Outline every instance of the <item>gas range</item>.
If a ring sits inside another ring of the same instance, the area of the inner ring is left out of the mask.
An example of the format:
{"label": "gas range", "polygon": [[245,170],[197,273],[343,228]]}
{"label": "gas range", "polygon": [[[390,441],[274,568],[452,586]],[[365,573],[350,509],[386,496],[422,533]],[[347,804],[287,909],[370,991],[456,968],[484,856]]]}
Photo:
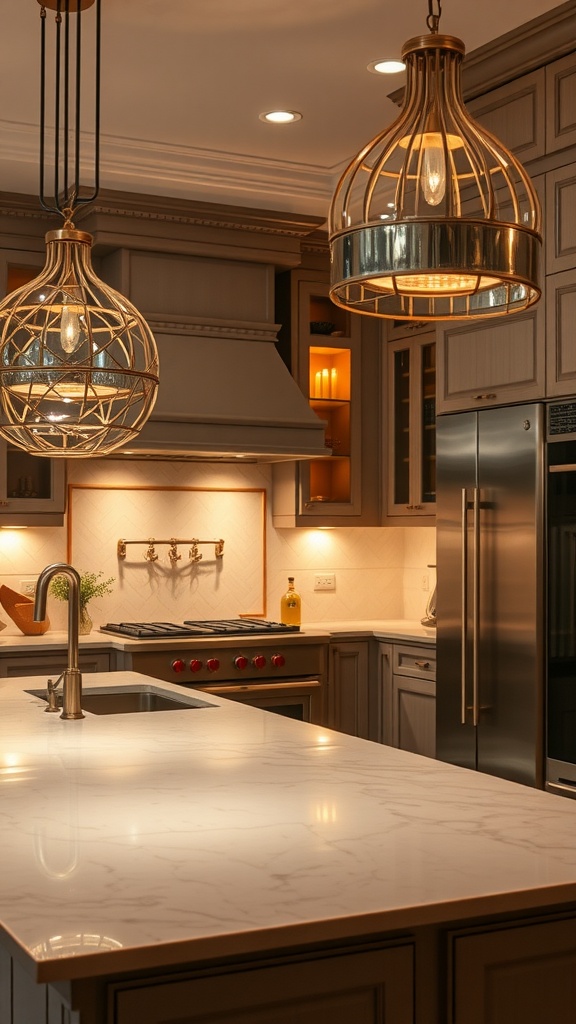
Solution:
{"label": "gas range", "polygon": [[137,639],[158,639],[242,637],[262,635],[273,635],[299,632],[299,626],[251,618],[239,619],[186,621],[182,624],[166,622],[148,622],[144,623],[134,622],[108,623],[100,627],[99,631]]}

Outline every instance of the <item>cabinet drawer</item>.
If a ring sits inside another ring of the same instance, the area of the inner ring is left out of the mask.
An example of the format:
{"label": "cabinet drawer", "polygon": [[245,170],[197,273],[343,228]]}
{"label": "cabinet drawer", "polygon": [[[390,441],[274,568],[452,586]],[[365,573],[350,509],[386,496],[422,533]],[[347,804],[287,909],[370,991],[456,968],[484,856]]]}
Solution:
{"label": "cabinet drawer", "polygon": [[436,679],[436,652],[434,648],[425,647],[421,648],[394,645],[393,666],[393,674],[402,675],[432,680]]}

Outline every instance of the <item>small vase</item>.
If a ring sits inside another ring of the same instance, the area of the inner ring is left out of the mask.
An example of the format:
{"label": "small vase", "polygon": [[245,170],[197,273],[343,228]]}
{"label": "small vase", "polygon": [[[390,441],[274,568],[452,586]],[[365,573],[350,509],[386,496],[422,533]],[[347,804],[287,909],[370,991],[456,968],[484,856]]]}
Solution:
{"label": "small vase", "polygon": [[79,635],[88,635],[92,630],[93,626],[93,622],[89,614],[86,606],[80,606],[79,627]]}

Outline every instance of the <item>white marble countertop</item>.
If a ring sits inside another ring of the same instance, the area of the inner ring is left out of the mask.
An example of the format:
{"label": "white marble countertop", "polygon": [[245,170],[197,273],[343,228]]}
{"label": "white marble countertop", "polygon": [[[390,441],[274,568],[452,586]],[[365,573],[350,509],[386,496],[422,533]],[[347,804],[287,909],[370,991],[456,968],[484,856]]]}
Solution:
{"label": "white marble countertop", "polygon": [[[209,708],[135,715],[94,716],[67,722],[42,710],[42,702],[24,691],[39,687],[39,678],[0,680],[1,765],[0,924],[6,943],[15,943],[34,965],[37,981],[89,976],[334,940],[489,914],[559,905],[576,899],[576,802],[214,697]],[[182,695],[181,688],[127,673],[85,675],[85,689],[142,683]]]}
{"label": "white marble countertop", "polygon": [[[436,630],[422,626],[418,621],[406,620],[347,620],[326,622],[304,622],[299,633],[282,636],[282,643],[294,639],[304,643],[332,637],[336,638],[371,637],[382,639],[436,643]],[[165,647],[172,648],[176,645],[182,649],[207,645],[207,638],[168,640],[141,641],[100,632],[96,629],[88,635],[80,637],[80,647],[103,648],[127,651],[138,649],[145,651],[161,649]],[[7,654],[48,650],[67,646],[67,632],[52,630],[41,636],[25,636],[13,624],[9,624],[0,634],[0,656]],[[218,644],[238,645],[237,638],[218,638]],[[277,643],[279,637],[272,635],[269,639],[272,644]]]}

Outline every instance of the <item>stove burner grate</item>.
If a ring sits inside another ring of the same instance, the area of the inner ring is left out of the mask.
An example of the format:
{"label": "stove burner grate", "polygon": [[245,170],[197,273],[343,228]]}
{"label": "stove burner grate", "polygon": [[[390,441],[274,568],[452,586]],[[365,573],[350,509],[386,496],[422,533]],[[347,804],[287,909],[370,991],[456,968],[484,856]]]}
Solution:
{"label": "stove burner grate", "polygon": [[187,620],[182,624],[163,622],[140,623],[136,622],[109,623],[100,627],[100,631],[130,637],[134,639],[160,639],[206,637],[244,636],[293,633],[299,632],[300,627],[256,619],[248,618],[246,619],[212,620]]}

